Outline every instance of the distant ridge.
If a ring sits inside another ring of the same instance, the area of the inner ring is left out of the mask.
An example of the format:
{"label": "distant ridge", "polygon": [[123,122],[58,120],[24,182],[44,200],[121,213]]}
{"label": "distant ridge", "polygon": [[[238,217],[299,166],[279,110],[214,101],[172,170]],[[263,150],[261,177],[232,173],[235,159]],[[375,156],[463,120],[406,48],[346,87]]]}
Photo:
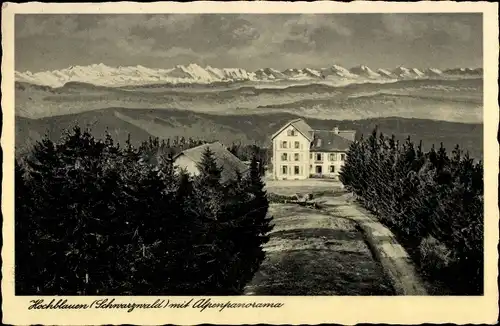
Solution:
{"label": "distant ridge", "polygon": [[351,82],[357,82],[365,80],[387,80],[443,78],[460,78],[483,77],[483,68],[454,68],[441,71],[435,68],[420,69],[416,68],[399,67],[392,69],[382,69],[374,70],[365,65],[362,65],[348,69],[339,65],[334,65],[320,69],[304,68],[292,68],[281,71],[269,67],[251,71],[239,68],[215,68],[210,66],[202,67],[196,64],[180,65],[168,69],[158,68],[148,68],[141,65],[112,67],[102,63],[85,66],[73,66],[59,70],[45,71],[33,73],[29,71],[21,72],[15,71],[15,81],[54,87],[60,87],[69,82],[79,82],[102,86],[116,87],[134,85],[161,84],[197,84],[228,83],[246,81],[261,82],[268,82],[302,80],[302,81],[327,80]]}
{"label": "distant ridge", "polygon": [[[269,112],[268,114],[232,115],[221,116],[216,114],[184,111],[180,110],[108,108],[98,110],[36,119],[32,119],[16,116],[16,155],[24,153],[46,134],[55,142],[62,136],[63,130],[71,128],[76,124],[84,128],[90,127],[94,136],[103,139],[108,131],[116,141],[123,145],[131,134],[131,141],[136,145],[152,136],[164,139],[182,136],[186,138],[201,139],[208,141],[219,140],[230,143],[234,141],[249,144],[269,145],[270,136],[286,122],[302,117],[312,128],[322,130],[332,130],[336,125],[342,130],[356,130],[356,137],[369,135],[377,125],[385,135],[395,134],[402,142],[410,133],[413,139],[422,139],[426,149],[443,142],[447,149],[453,148],[458,142],[464,150],[469,150],[473,157],[481,158],[483,138],[482,125],[412,118],[392,117],[371,118],[358,120],[322,120],[284,112]],[[441,130],[438,135],[434,130]]]}

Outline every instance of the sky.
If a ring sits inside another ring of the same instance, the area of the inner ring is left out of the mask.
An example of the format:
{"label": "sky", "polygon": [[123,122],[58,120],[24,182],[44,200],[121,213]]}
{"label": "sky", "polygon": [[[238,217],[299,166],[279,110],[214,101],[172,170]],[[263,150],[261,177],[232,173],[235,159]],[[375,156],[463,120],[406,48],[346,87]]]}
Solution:
{"label": "sky", "polygon": [[473,13],[420,14],[396,14],[111,14],[17,14],[15,21],[15,67],[17,71],[29,71],[34,72],[67,68],[73,65],[85,65],[102,63],[111,66],[131,66],[140,65],[153,68],[166,68],[193,63],[215,67],[234,67],[252,70],[267,67],[283,70],[289,68],[320,68],[338,64],[348,68],[363,64],[375,69],[401,66],[423,68],[482,67],[482,15]]}

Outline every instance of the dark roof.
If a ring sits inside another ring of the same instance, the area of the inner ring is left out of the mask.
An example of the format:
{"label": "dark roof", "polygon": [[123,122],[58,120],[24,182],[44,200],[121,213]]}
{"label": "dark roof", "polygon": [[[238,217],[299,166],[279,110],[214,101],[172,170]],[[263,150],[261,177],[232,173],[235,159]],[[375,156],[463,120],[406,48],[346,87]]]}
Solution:
{"label": "dark roof", "polygon": [[356,132],[355,130],[339,130],[339,136],[340,136],[347,139],[351,141],[353,141],[355,140],[355,136]]}
{"label": "dark roof", "polygon": [[286,128],[290,125],[291,125],[307,138],[308,140],[312,140],[313,138],[313,130],[304,120],[299,118],[300,119],[295,119],[290,121],[280,128],[277,132],[272,135],[271,139],[273,139]]}
{"label": "dark roof", "polygon": [[[314,151],[347,151],[352,143],[352,141],[341,136],[341,135],[337,134],[333,131],[327,130],[314,130],[314,139],[309,150]],[[318,140],[321,142],[318,145]]]}
{"label": "dark roof", "polygon": [[197,164],[201,163],[204,151],[208,148],[212,151],[216,161],[218,167],[222,168],[221,179],[222,183],[232,179],[236,176],[236,169],[238,169],[242,174],[250,168],[245,164],[238,158],[230,152],[219,142],[215,142],[213,143],[209,143],[185,150],[174,157],[174,160],[181,155],[185,155]]}

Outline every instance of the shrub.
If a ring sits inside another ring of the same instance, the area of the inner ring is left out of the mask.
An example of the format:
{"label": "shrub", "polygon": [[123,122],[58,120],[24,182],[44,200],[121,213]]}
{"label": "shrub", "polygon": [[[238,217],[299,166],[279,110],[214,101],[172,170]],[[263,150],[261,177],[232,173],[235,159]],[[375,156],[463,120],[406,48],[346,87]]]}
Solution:
{"label": "shrub", "polygon": [[451,262],[452,257],[451,256],[452,252],[443,244],[431,236],[429,236],[421,240],[419,247],[420,263],[424,270],[432,274],[441,272],[448,268]]}
{"label": "shrub", "polygon": [[271,203],[285,203],[290,202],[296,200],[295,196],[289,196],[272,193],[270,193],[266,196],[268,196],[268,201]]}

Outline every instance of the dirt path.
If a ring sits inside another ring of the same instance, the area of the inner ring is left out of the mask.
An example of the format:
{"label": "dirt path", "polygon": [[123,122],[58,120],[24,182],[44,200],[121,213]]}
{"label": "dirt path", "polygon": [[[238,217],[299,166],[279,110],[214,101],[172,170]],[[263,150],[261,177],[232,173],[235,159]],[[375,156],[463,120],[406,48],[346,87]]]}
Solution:
{"label": "dirt path", "polygon": [[395,293],[381,265],[373,257],[368,246],[365,242],[362,234],[356,227],[356,223],[346,218],[337,218],[326,213],[292,204],[271,204],[270,212],[274,217],[275,228],[270,235],[270,240],[265,247],[266,259],[252,281],[247,287],[245,293],[251,295],[391,295]]}
{"label": "dirt path", "polygon": [[386,274],[391,280],[392,285],[398,295],[426,295],[427,293],[423,280],[421,279],[408,254],[405,250],[398,242],[393,233],[386,227],[379,222],[367,212],[355,204],[350,198],[349,193],[342,196],[329,196],[324,197],[319,200],[324,207],[324,211],[338,218],[346,218],[355,222],[362,230],[366,240],[377,259],[382,265]]}

